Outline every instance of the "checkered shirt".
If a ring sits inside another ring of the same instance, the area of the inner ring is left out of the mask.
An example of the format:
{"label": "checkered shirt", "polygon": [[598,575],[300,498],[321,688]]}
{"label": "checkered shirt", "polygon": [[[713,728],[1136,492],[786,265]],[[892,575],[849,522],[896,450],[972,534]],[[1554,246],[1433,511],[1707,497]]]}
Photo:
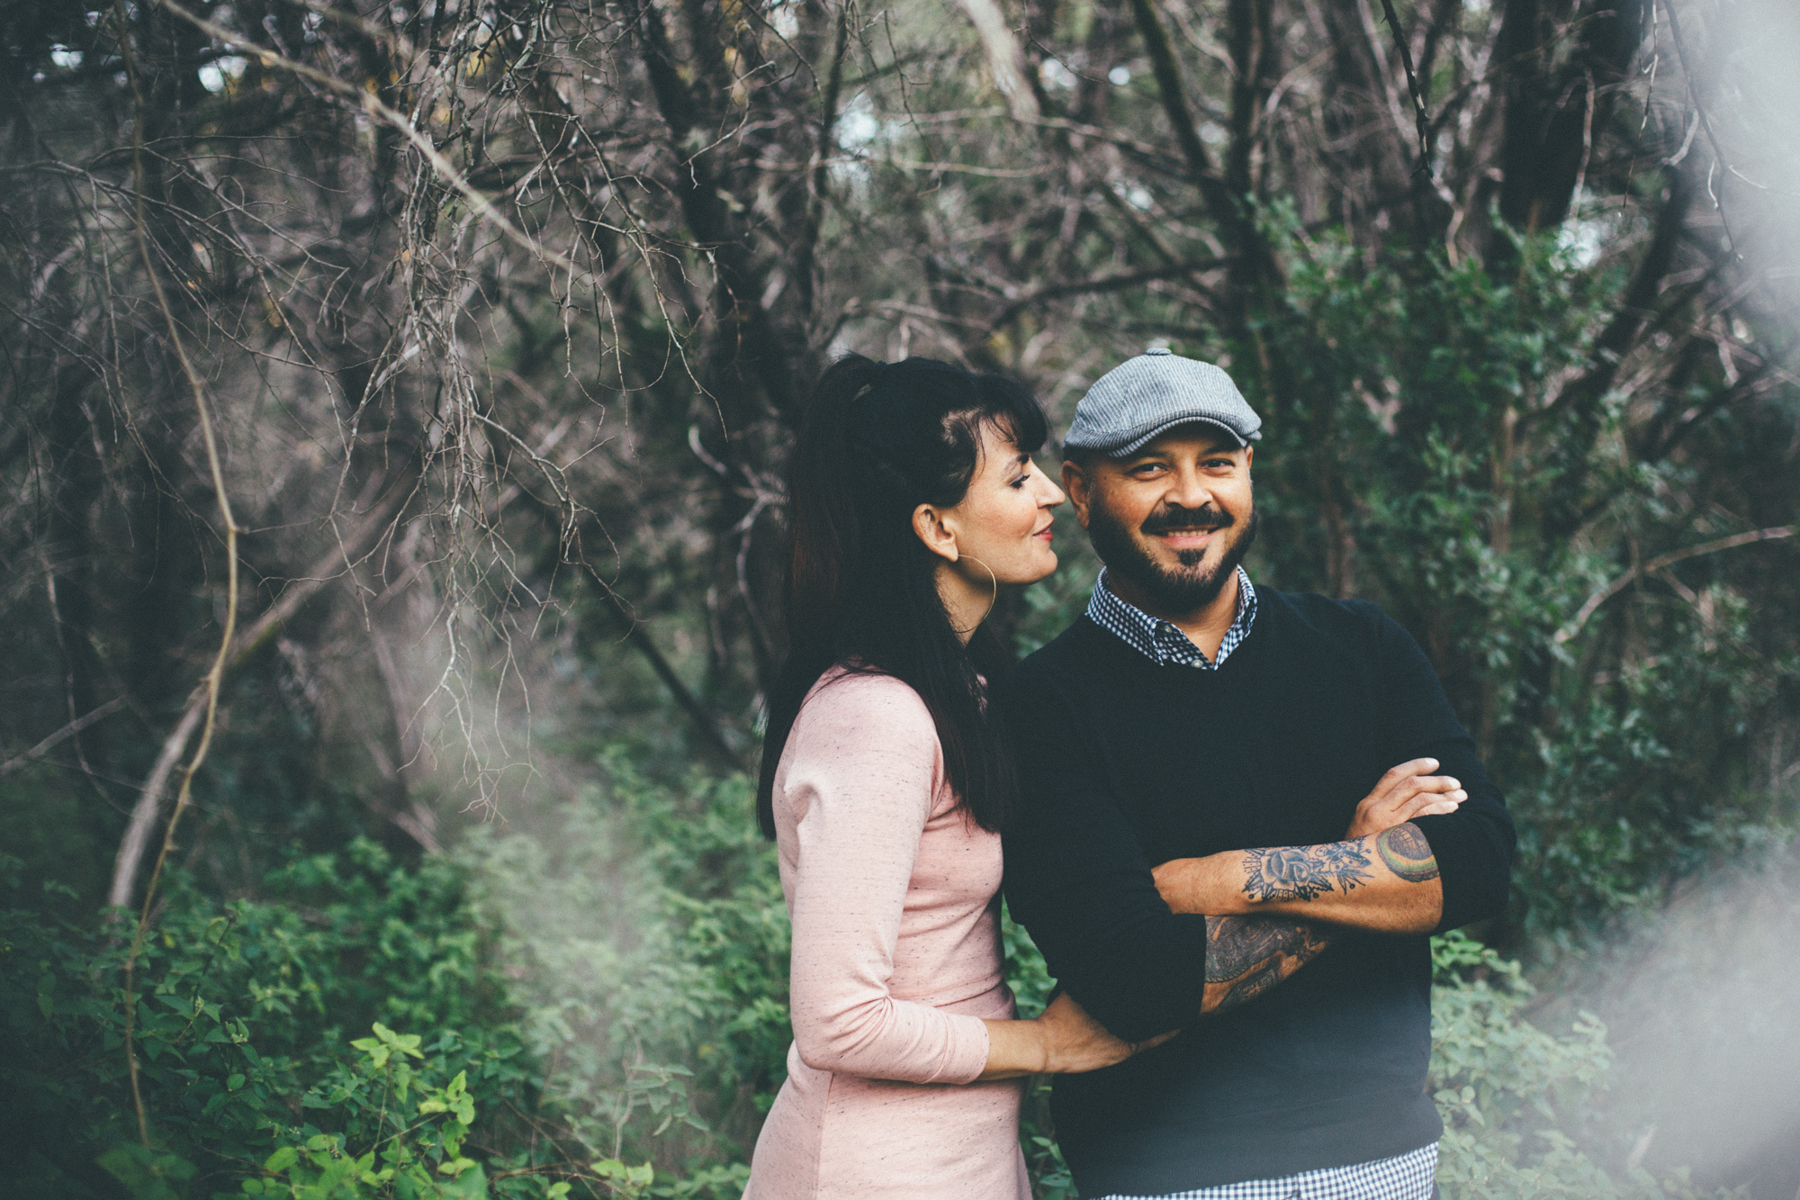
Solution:
{"label": "checkered shirt", "polygon": [[1175,624],[1146,613],[1116,595],[1108,586],[1108,571],[1103,569],[1095,585],[1087,611],[1088,617],[1159,665],[1185,665],[1207,670],[1217,669],[1249,634],[1256,615],[1257,603],[1255,590],[1241,565],[1237,568],[1238,604],[1233,623],[1225,634],[1215,658],[1210,660]]}
{"label": "checkered shirt", "polygon": [[1408,1153],[1369,1162],[1340,1167],[1316,1169],[1289,1176],[1194,1189],[1156,1197],[1130,1197],[1114,1194],[1100,1200],[1426,1200],[1433,1195],[1439,1145],[1434,1143]]}

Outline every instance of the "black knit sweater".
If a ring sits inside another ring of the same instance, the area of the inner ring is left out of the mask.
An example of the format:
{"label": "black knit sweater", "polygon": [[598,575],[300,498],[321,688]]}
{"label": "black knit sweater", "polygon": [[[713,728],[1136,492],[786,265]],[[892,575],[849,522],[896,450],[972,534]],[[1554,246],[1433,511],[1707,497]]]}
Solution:
{"label": "black knit sweater", "polygon": [[1149,1195],[1367,1161],[1414,1150],[1439,1138],[1443,1126],[1425,1089],[1430,1037],[1430,963],[1428,938],[1335,931],[1331,947],[1271,992],[1221,1015],[1198,1017],[1204,983],[1205,917],[1171,914],[1154,889],[1150,867],[1167,860],[1242,848],[1325,843],[1343,838],[1358,802],[1388,768],[1416,757],[1434,756],[1470,793],[1458,813],[1417,819],[1442,871],[1445,930],[1498,912],[1505,904],[1514,826],[1423,654],[1409,635],[1373,605],[1260,589],[1254,629],[1217,671],[1155,664],[1085,617],[1022,664],[995,694],[1018,756],[1024,806],[1006,835],[1005,897],[1063,985],[1112,1032],[1131,1040],[1182,1027],[1182,1035],[1113,1069],[1056,1079],[1052,1106],[1060,1143],[1083,1195]]}

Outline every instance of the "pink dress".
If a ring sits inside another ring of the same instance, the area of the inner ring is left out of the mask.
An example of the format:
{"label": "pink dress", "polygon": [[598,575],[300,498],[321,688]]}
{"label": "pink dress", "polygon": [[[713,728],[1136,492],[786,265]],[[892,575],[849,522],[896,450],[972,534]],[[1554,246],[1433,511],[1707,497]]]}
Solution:
{"label": "pink dress", "polygon": [[981,1019],[1011,1019],[1014,1001],[1002,978],[997,892],[1002,878],[1001,839],[956,813],[932,717],[915,691],[891,677],[849,675],[833,670],[809,693],[782,754],[773,786],[780,872],[793,931],[791,1006],[795,1040],[788,1053],[788,1073],[755,1146],[747,1200],[1030,1200],[1028,1179],[1017,1139],[1022,1080],[973,1083],[986,1064],[989,1038]]}

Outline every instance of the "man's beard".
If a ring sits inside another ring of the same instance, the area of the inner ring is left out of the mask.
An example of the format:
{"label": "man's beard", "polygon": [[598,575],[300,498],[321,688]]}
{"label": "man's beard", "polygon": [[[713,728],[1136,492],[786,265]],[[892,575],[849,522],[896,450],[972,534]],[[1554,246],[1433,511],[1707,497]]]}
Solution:
{"label": "man's beard", "polygon": [[[1216,567],[1208,571],[1202,566],[1209,546],[1176,551],[1179,568],[1171,570],[1158,563],[1101,504],[1090,505],[1088,531],[1094,549],[1109,570],[1135,586],[1151,603],[1168,614],[1185,614],[1199,611],[1216,599],[1255,540],[1259,519],[1253,506],[1235,537],[1229,540]],[[1209,505],[1196,510],[1164,505],[1151,514],[1139,529],[1148,536],[1173,528],[1210,528],[1228,530],[1238,523],[1233,517]]]}

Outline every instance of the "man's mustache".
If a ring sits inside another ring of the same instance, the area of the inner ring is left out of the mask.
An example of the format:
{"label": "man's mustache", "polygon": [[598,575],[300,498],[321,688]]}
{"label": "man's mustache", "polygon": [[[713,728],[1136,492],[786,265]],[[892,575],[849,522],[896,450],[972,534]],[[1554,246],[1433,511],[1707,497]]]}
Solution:
{"label": "man's mustache", "polygon": [[1192,509],[1179,506],[1165,505],[1149,515],[1140,526],[1141,532],[1153,536],[1179,529],[1185,530],[1226,528],[1234,523],[1234,518],[1229,514],[1211,505]]}

